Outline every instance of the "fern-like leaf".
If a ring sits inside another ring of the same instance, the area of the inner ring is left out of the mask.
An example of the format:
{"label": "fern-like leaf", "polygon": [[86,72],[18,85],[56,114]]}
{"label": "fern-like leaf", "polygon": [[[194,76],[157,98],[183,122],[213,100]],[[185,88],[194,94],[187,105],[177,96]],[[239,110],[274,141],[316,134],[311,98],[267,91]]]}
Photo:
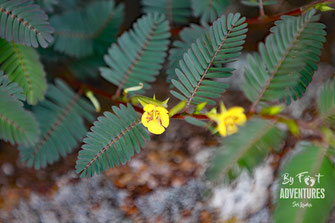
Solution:
{"label": "fern-like leaf", "polygon": [[259,102],[266,102],[284,99],[290,102],[291,98],[296,99],[301,97],[312,78],[312,76],[317,67],[316,63],[318,62],[321,52],[322,44],[325,40],[324,24],[315,22],[319,20],[319,16],[315,15],[315,10],[312,10],[299,17],[283,16],[281,21],[276,22],[276,26],[271,29],[271,33],[266,39],[265,44],[261,43],[259,49],[260,54],[256,54],[248,57],[248,66],[245,71],[245,83],[243,87],[246,96],[253,102],[252,109],[254,109]]}
{"label": "fern-like leaf", "polygon": [[196,17],[200,17],[202,25],[209,22],[212,22],[221,16],[226,8],[230,3],[230,0],[192,0],[192,5],[193,15]]}
{"label": "fern-like leaf", "polygon": [[5,76],[3,72],[4,71],[0,71],[0,88],[1,88],[7,91],[10,96],[13,96],[22,101],[26,100],[26,98],[23,90],[21,87],[20,88],[16,82],[11,82],[6,74]]}
{"label": "fern-like leaf", "polygon": [[172,80],[173,85],[183,94],[181,94],[175,91],[170,91],[173,95],[181,100],[187,101],[187,108],[191,103],[196,104],[206,101],[210,104],[216,104],[212,99],[220,97],[227,87],[227,84],[217,82],[212,78],[223,78],[230,77],[234,69],[221,67],[225,64],[234,61],[239,55],[246,38],[247,26],[244,22],[246,18],[240,18],[240,13],[236,14],[229,14],[227,17],[223,16],[213,23],[209,30],[209,34],[204,35],[191,45],[190,49],[184,55],[182,60],[180,60],[179,65],[175,72],[180,81]]}
{"label": "fern-like leaf", "polygon": [[143,10],[146,13],[158,12],[166,15],[166,16],[170,23],[175,24],[186,24],[191,16],[191,4],[190,0],[142,0]]}
{"label": "fern-like leaf", "polygon": [[65,157],[69,153],[75,148],[85,135],[87,131],[84,123],[84,119],[92,122],[94,118],[92,114],[94,110],[93,106],[80,97],[80,95],[75,93],[63,82],[57,79],[54,86],[50,84],[46,95],[46,99],[33,108],[33,111],[37,118],[40,124],[42,133],[40,139],[35,145],[28,147],[20,147],[20,156],[22,161],[27,163],[29,167],[33,166],[37,169],[46,167],[48,163],[51,164],[58,160],[61,156]]}
{"label": "fern-like leaf", "polygon": [[47,85],[45,74],[43,66],[39,60],[39,56],[35,49],[29,47],[14,43],[10,43],[5,40],[0,39],[0,50],[2,54],[0,57],[0,65],[1,69],[7,74],[10,80],[18,83],[24,90],[27,100],[28,104],[36,104],[38,100],[43,100]]}
{"label": "fern-like leaf", "polygon": [[[311,144],[300,143],[295,150],[299,152],[292,157],[285,163],[284,168],[279,174],[280,178],[280,185],[277,198],[276,207],[274,214],[274,223],[280,223],[284,222],[293,223],[315,223],[313,222],[324,223],[329,222],[328,219],[334,204],[335,192],[335,170],[332,161],[326,156],[327,152],[327,149]],[[282,189],[297,191],[298,189],[320,191],[316,193],[306,191],[301,193],[294,193],[303,196],[315,196],[315,194],[322,196],[320,192],[324,189],[324,198],[318,198],[309,199],[304,197],[295,199],[295,195],[291,197],[287,198],[283,190],[284,197],[280,197]],[[293,184],[283,184],[283,175],[288,173],[290,177],[295,177]],[[315,184],[311,185],[311,181],[307,182],[310,186],[307,186],[304,180],[306,176],[312,176],[315,180]],[[304,204],[309,203],[312,207],[292,207],[293,203],[298,204]],[[305,173],[300,182],[296,176],[301,173]],[[318,182],[316,175],[321,174],[320,180]]]}
{"label": "fern-like leaf", "polygon": [[0,76],[0,138],[13,144],[26,145],[32,145],[38,140],[39,132],[39,127],[37,122],[35,118],[31,113],[23,108],[23,103],[16,97],[18,92],[22,91],[22,89],[20,90],[18,86],[14,84],[8,84],[7,80],[5,80],[5,76]]}
{"label": "fern-like leaf", "polygon": [[320,93],[319,99],[318,101],[319,119],[321,123],[324,123],[329,125],[330,126],[334,126],[335,122],[335,81],[333,80],[334,81],[329,81],[325,83]]}
{"label": "fern-like leaf", "polygon": [[105,111],[104,116],[98,118],[91,130],[87,135],[87,137],[83,140],[85,144],[82,147],[82,149],[79,153],[76,168],[77,173],[81,173],[81,177],[92,177],[95,173],[97,174],[101,173],[109,168],[111,168],[120,164],[125,164],[134,154],[134,150],[139,154],[141,146],[143,148],[145,144],[145,140],[150,140],[149,136],[141,122],[140,118],[131,105],[129,103],[127,107],[122,104],[120,108],[116,107],[113,107],[114,114]]}
{"label": "fern-like leaf", "polygon": [[278,150],[278,148],[285,138],[285,133],[279,129],[270,121],[255,118],[248,121],[246,125],[239,130],[239,132],[229,137],[224,140],[221,147],[214,156],[211,166],[207,172],[208,178],[212,180],[216,179],[221,176],[223,176],[227,179],[234,179],[240,172],[243,167],[251,172],[253,168],[260,164],[269,153],[273,150]]}
{"label": "fern-like leaf", "polygon": [[104,78],[118,87],[118,94],[124,88],[135,86],[139,85],[140,82],[144,84],[144,89],[148,89],[150,87],[150,83],[154,81],[156,76],[158,75],[166,56],[166,51],[168,47],[170,34],[168,21],[166,20],[164,15],[156,13],[152,13],[142,17],[134,24],[133,29],[125,33],[118,39],[117,44],[113,44],[108,53],[104,58],[106,63],[109,67],[100,68],[101,74]]}
{"label": "fern-like leaf", "polygon": [[36,48],[40,45],[45,49],[53,40],[52,34],[53,28],[49,25],[48,18],[45,12],[41,10],[40,6],[35,4],[32,0],[0,0],[0,36],[10,42],[12,41],[28,46],[32,46]]}
{"label": "fern-like leaf", "polygon": [[179,62],[183,57],[183,56],[191,46],[192,43],[197,39],[201,37],[204,33],[208,31],[209,27],[206,25],[200,26],[196,24],[192,24],[188,27],[186,27],[180,32],[179,37],[180,35],[180,40],[177,40],[173,42],[173,48],[170,49],[169,54],[169,68],[167,72],[168,74],[168,81],[170,81],[175,78],[177,78],[175,72],[175,70],[178,66]]}
{"label": "fern-like leaf", "polygon": [[40,5],[41,8],[45,11],[50,13],[54,12],[54,7],[59,4],[59,0],[35,0],[38,5]]}
{"label": "fern-like leaf", "polygon": [[105,1],[98,1],[90,3],[84,8],[75,9],[67,11],[60,15],[56,15],[51,18],[51,23],[55,28],[55,40],[54,49],[67,55],[77,57],[83,57],[91,55],[95,53],[102,55],[106,52],[111,43],[115,41],[121,23],[123,18],[123,4],[121,4],[116,7],[113,0],[109,1],[103,0]]}

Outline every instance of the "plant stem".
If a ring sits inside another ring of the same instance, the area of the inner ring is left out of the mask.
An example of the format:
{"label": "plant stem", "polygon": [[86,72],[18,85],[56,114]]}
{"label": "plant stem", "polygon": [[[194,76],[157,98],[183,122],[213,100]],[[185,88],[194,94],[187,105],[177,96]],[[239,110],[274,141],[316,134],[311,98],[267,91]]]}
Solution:
{"label": "plant stem", "polygon": [[281,16],[285,15],[289,15],[293,16],[302,14],[305,10],[317,4],[329,2],[327,3],[335,3],[335,0],[316,0],[306,5],[292,10],[287,12],[281,13],[277,15],[271,16],[263,16],[262,18],[262,12],[260,12],[260,16],[256,18],[248,18],[246,21],[246,23],[250,24],[254,24],[272,22],[280,19]]}
{"label": "plant stem", "polygon": [[258,0],[259,6],[260,14],[259,18],[262,19],[265,17],[264,7],[263,4],[263,0]]}

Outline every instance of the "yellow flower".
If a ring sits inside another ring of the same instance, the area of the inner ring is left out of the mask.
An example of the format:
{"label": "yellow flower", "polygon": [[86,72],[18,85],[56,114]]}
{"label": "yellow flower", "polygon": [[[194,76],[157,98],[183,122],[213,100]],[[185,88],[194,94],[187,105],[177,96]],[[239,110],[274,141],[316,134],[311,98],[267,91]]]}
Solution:
{"label": "yellow flower", "polygon": [[227,136],[236,133],[238,130],[237,125],[243,125],[246,121],[247,119],[245,114],[244,113],[244,109],[241,107],[233,107],[228,110],[227,111],[225,107],[222,103],[221,106],[221,113],[217,114],[215,113],[217,112],[210,112],[207,116],[218,123],[217,129],[221,136]]}
{"label": "yellow flower", "polygon": [[168,112],[165,108],[160,106],[156,106],[152,104],[148,104],[144,106],[144,113],[141,120],[143,125],[148,128],[148,129],[151,133],[156,134],[158,135],[163,133],[168,126],[169,124],[169,117]]}

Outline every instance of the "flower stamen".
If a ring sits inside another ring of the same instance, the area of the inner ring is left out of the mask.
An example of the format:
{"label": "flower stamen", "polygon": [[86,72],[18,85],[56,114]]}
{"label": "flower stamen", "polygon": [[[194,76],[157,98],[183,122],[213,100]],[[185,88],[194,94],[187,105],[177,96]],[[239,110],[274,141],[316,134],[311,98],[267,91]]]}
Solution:
{"label": "flower stamen", "polygon": [[164,107],[158,106],[152,104],[148,104],[144,106],[144,113],[142,116],[142,124],[146,127],[147,127],[150,132],[154,134],[162,134],[168,126],[169,124],[169,117],[168,112]]}

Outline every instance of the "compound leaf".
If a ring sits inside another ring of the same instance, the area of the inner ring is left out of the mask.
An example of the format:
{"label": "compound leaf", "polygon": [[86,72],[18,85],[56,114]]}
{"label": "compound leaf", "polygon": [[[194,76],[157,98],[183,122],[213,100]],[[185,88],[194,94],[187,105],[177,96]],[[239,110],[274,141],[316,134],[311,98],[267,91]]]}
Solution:
{"label": "compound leaf", "polygon": [[178,66],[179,62],[183,57],[183,56],[191,46],[193,42],[194,42],[199,38],[206,32],[208,32],[209,27],[207,26],[209,25],[203,25],[201,26],[196,24],[192,24],[188,27],[183,28],[179,35],[180,35],[180,40],[177,40],[173,42],[173,48],[170,49],[169,54],[169,68],[167,71],[168,77],[168,81],[170,81],[173,79],[177,78],[176,73],[175,75],[175,70]]}
{"label": "compound leaf", "polygon": [[26,100],[24,92],[22,88],[15,82],[11,82],[6,74],[5,76],[3,72],[4,71],[0,71],[0,88],[1,88],[7,91],[10,96],[13,96],[22,101]]}
{"label": "compound leaf", "polygon": [[24,90],[27,100],[28,104],[36,104],[38,100],[42,100],[44,96],[47,86],[45,74],[43,66],[39,59],[39,56],[35,49],[22,45],[14,43],[15,42],[10,43],[5,40],[0,39],[0,50],[2,53],[0,57],[0,66],[3,71],[7,74],[10,80],[18,83]]}
{"label": "compound leaf", "polygon": [[53,30],[48,21],[48,17],[45,12],[41,9],[39,5],[35,4],[32,0],[0,0],[0,36],[10,42],[14,41],[14,42],[22,44],[28,46],[32,46],[36,48],[40,45],[41,47],[45,48],[50,45],[53,40],[52,34]]}
{"label": "compound leaf", "polygon": [[116,107],[113,107],[114,114],[110,112],[105,112],[103,116],[99,117],[85,139],[82,141],[86,144],[82,145],[82,149],[79,153],[76,168],[77,173],[81,173],[81,177],[89,177],[103,172],[110,168],[126,163],[133,156],[135,151],[139,153],[141,148],[143,148],[145,144],[145,140],[150,140],[149,136],[141,122],[140,118],[132,106],[128,103],[127,107],[121,104],[120,108]]}
{"label": "compound leaf", "polygon": [[243,89],[246,96],[253,102],[252,109],[254,109],[259,102],[266,102],[285,99],[289,103],[292,99],[294,100],[302,96],[311,80],[314,72],[317,68],[316,64],[319,60],[321,52],[322,44],[325,40],[326,33],[324,30],[325,26],[321,23],[317,23],[319,16],[315,14],[315,10],[311,10],[299,17],[283,16],[281,20],[276,22],[276,26],[271,29],[271,33],[266,39],[265,43],[259,44],[259,54],[257,53],[253,56],[248,56],[248,65],[245,70],[245,82]]}
{"label": "compound leaf", "polygon": [[230,1],[228,0],[192,0],[192,5],[193,15],[196,17],[200,17],[201,23],[204,24],[209,23],[207,22],[212,22],[218,18],[222,15],[224,11],[230,3]]}
{"label": "compound leaf", "polygon": [[220,97],[227,87],[227,84],[218,82],[213,78],[225,78],[230,77],[234,69],[223,67],[223,65],[234,61],[239,55],[246,38],[247,26],[245,22],[245,17],[241,18],[239,13],[234,14],[229,14],[227,17],[223,16],[213,23],[209,30],[208,34],[206,33],[200,38],[197,39],[191,46],[187,52],[179,62],[179,67],[175,71],[179,79],[179,80],[172,80],[172,83],[182,94],[175,91],[170,91],[173,95],[181,100],[187,101],[187,108],[191,103],[198,104],[206,101],[209,104],[215,104],[214,99]]}
{"label": "compound leaf", "polygon": [[248,121],[246,125],[238,130],[239,132],[225,139],[215,155],[211,166],[207,172],[207,175],[209,179],[213,180],[223,175],[227,179],[235,179],[240,172],[244,168],[251,172],[256,166],[260,164],[269,153],[273,150],[279,150],[278,148],[285,138],[285,133],[278,128],[277,128],[275,124],[269,121],[257,118]]}
{"label": "compound leaf", "polygon": [[22,98],[22,90],[15,83],[13,84],[9,83],[7,77],[2,75],[0,77],[0,138],[13,144],[26,145],[33,145],[38,140],[39,132],[39,127],[37,122],[35,118],[32,113],[28,111],[23,108],[23,104],[18,98]]}
{"label": "compound leaf", "polygon": [[158,12],[166,15],[167,18],[171,24],[186,24],[191,16],[191,4],[190,0],[142,0],[143,10],[146,13]]}
{"label": "compound leaf", "polygon": [[84,123],[84,119],[92,122],[94,118],[93,114],[94,110],[93,106],[85,100],[80,97],[80,94],[74,93],[65,83],[60,80],[56,80],[54,85],[49,85],[45,100],[33,107],[33,111],[39,122],[41,127],[41,136],[39,140],[35,145],[27,147],[20,147],[20,156],[22,161],[27,163],[29,167],[33,166],[37,169],[43,168],[52,163],[59,160],[60,156],[64,157],[79,145],[78,144],[86,134],[87,130]]}
{"label": "compound leaf", "polygon": [[118,93],[120,93],[121,89],[136,86],[140,83],[144,83],[144,89],[148,89],[155,78],[158,75],[164,61],[169,43],[169,39],[170,35],[169,30],[169,25],[164,15],[157,13],[152,13],[139,18],[131,30],[124,33],[110,49],[104,59],[108,67],[100,68],[101,74],[104,78],[118,87]]}
{"label": "compound leaf", "polygon": [[77,57],[83,57],[91,55],[94,53],[102,55],[106,52],[111,43],[115,41],[121,23],[123,18],[123,4],[116,6],[113,0],[109,1],[103,0],[105,1],[96,1],[89,4],[83,8],[76,8],[66,11],[62,14],[53,16],[50,20],[52,25],[55,27],[55,38],[54,49],[67,55]]}

